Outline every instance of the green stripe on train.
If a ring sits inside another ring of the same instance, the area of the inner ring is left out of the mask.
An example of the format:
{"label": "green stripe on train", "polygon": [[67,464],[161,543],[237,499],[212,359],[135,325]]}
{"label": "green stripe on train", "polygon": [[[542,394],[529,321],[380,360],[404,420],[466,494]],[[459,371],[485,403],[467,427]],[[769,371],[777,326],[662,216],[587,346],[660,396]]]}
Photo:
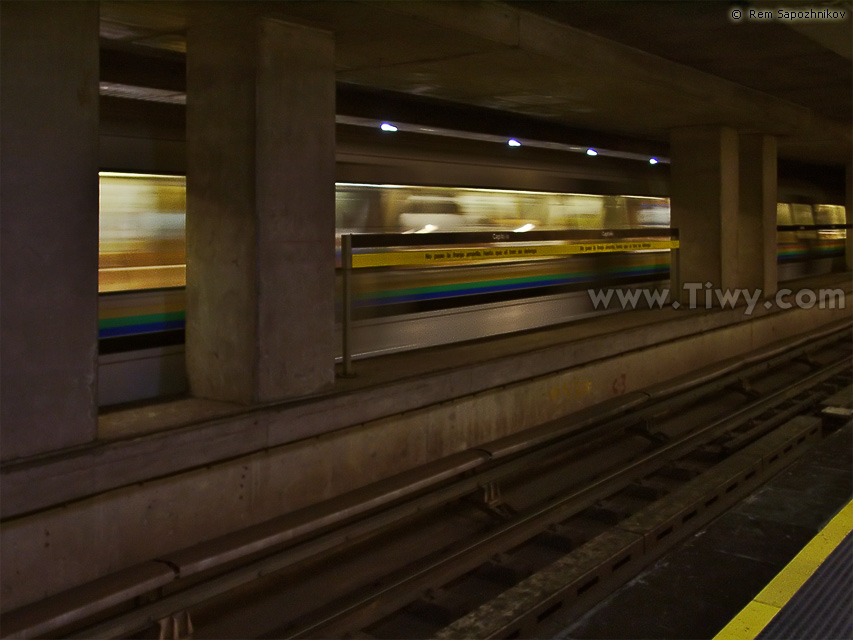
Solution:
{"label": "green stripe on train", "polygon": [[164,322],[180,320],[184,320],[186,312],[180,311],[175,312],[170,312],[113,318],[99,319],[98,325],[101,329],[159,322]]}
{"label": "green stripe on train", "polygon": [[[429,293],[439,293],[453,291],[463,291],[488,286],[505,286],[519,284],[534,284],[544,282],[570,274],[562,273],[545,275],[493,280],[488,280],[402,289],[375,291],[355,294],[356,298],[368,297],[373,298],[386,298]],[[669,269],[669,263],[659,264],[652,263],[627,267],[614,267],[606,269],[602,272],[608,274],[616,272],[621,273],[627,273],[650,270],[664,272]],[[600,275],[602,271],[594,272],[573,272],[571,275],[579,279],[588,279],[596,275]]]}

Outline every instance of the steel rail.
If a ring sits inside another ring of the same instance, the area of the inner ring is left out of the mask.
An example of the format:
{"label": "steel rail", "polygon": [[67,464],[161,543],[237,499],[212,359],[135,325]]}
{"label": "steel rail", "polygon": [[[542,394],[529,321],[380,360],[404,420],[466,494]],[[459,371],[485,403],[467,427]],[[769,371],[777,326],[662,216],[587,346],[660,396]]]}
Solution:
{"label": "steel rail", "polygon": [[564,556],[430,635],[436,639],[538,637],[534,629],[558,610],[564,616],[588,610],[614,589],[635,577],[639,571],[664,555],[667,551],[758,488],[802,454],[809,445],[820,438],[821,418],[799,416],[788,421],[782,426],[691,478],[662,497],[619,519],[612,527],[590,538]]}

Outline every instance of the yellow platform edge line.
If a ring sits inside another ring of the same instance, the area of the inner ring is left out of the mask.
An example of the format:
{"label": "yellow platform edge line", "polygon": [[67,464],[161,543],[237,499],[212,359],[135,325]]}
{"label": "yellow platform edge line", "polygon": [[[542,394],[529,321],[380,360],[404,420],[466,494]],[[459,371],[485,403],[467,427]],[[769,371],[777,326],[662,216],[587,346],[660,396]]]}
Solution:
{"label": "yellow platform edge line", "polygon": [[853,501],[849,501],[823,528],[753,600],[715,636],[713,640],[751,640],[755,638],[810,577],[853,528]]}

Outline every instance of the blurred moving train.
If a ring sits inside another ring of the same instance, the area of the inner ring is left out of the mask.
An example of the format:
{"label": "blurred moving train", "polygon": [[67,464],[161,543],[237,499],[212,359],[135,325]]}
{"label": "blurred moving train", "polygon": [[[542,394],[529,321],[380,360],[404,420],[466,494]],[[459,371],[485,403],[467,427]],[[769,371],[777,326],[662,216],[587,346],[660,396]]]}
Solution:
{"label": "blurred moving train", "polygon": [[[357,270],[353,286],[356,358],[556,324],[595,313],[585,291],[592,287],[667,286],[670,251],[637,251],[423,267],[386,267]],[[101,405],[181,391],[184,387],[183,352],[185,261],[185,180],[182,176],[102,172],[100,178],[99,330],[101,361]],[[601,229],[632,229],[640,239],[645,229],[669,227],[670,215],[668,198],[625,195],[600,195],[502,189],[462,188],[383,184],[337,183],[336,188],[337,263],[340,267],[340,234],[372,232],[415,234],[450,231],[494,231],[522,233],[530,230]],[[782,231],[778,235],[779,281],[844,268],[844,231]],[[844,224],[844,206],[779,203],[777,209],[778,225]]]}

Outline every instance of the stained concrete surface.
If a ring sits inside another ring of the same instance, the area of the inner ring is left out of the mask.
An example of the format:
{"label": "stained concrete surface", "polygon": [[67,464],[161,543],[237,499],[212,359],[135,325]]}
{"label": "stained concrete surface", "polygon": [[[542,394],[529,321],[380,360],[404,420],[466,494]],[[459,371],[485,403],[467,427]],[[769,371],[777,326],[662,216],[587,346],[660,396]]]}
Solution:
{"label": "stained concrete surface", "polygon": [[578,620],[571,622],[556,620],[540,636],[564,639],[670,638],[675,639],[712,638],[806,545],[853,495],[853,422],[828,437],[761,488],[685,542]]}

